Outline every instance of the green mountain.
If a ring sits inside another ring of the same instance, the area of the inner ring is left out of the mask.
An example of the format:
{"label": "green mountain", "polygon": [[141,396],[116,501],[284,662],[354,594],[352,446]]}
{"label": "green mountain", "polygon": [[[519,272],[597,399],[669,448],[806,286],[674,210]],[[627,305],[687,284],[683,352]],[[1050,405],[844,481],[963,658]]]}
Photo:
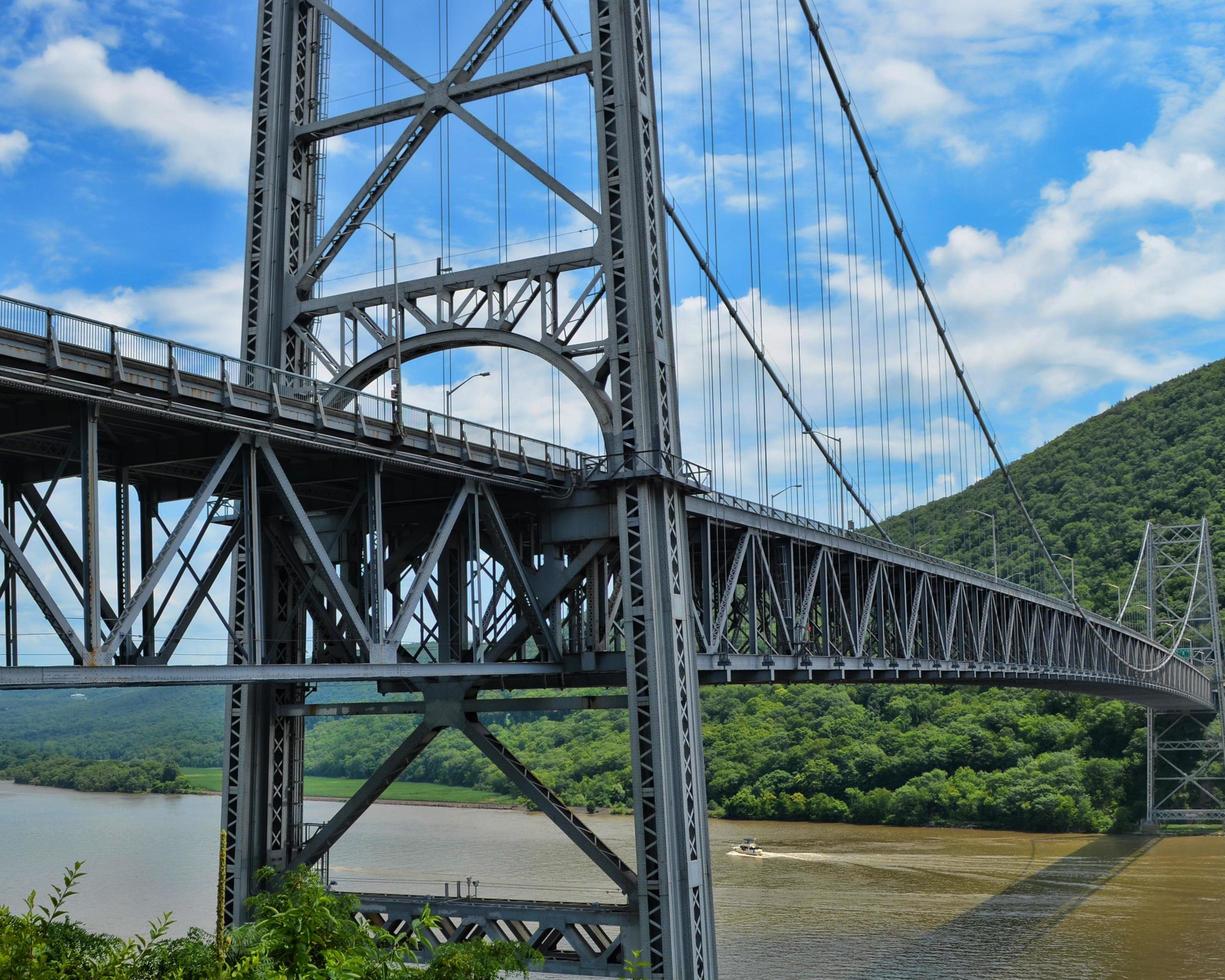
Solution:
{"label": "green mountain", "polygon": [[[1221,539],[1216,554],[1218,570],[1225,554],[1225,366],[1223,359],[1149,389],[1074,427],[1009,465],[1017,486],[1051,551],[1075,558],[1079,600],[1104,615],[1116,611],[1118,598],[1110,582],[1125,589],[1133,573],[1146,521],[1165,524],[1198,522],[1204,516]],[[935,554],[947,555],[985,569],[990,568],[990,530],[975,510],[999,515],[1000,574],[1027,581],[1037,551],[1002,480],[997,474],[957,494],[893,518],[886,526],[899,543],[922,542]],[[1046,576],[1046,588],[1053,588],[1053,576]],[[1218,583],[1225,588],[1225,578],[1218,572]]]}
{"label": "green mountain", "polygon": [[[718,688],[702,692],[711,808],[735,817],[976,824],[1038,830],[1099,830],[1126,826],[1136,818],[1143,791],[1143,713],[1127,705],[1046,692],[891,686],[843,687],[813,685],[784,688]],[[1118,601],[1111,583],[1127,587],[1146,520],[1189,523],[1207,514],[1214,528],[1225,528],[1225,496],[1219,490],[1225,471],[1225,365],[1223,360],[1162,384],[1088,420],[1013,463],[1013,474],[1052,551],[1075,556],[1079,597],[1089,607],[1108,614]],[[63,691],[3,695],[0,716],[0,767],[6,753],[37,751],[122,759],[172,758],[186,765],[220,764],[222,695],[217,690],[101,691],[76,700]],[[618,712],[577,712],[567,716],[530,716],[496,726],[507,744],[574,805],[625,807],[631,798],[625,714]],[[1000,572],[1024,582],[1033,572],[1033,546],[997,474],[955,495],[893,518],[887,527],[899,543],[918,542],[933,551],[989,568],[991,539],[974,510],[999,514]],[[318,721],[308,735],[306,770],[313,775],[361,777],[369,773],[412,727],[410,716]],[[506,781],[463,740],[448,732],[409,771],[404,778],[513,793]],[[355,694],[326,691],[327,699]]]}
{"label": "green mountain", "polygon": [[179,687],[171,688],[126,688],[80,691],[52,690],[21,692],[0,692],[0,767],[17,752],[35,749],[41,753],[91,759],[140,760],[153,758],[173,760],[184,766],[216,766],[224,750],[223,719],[224,692],[221,688]]}

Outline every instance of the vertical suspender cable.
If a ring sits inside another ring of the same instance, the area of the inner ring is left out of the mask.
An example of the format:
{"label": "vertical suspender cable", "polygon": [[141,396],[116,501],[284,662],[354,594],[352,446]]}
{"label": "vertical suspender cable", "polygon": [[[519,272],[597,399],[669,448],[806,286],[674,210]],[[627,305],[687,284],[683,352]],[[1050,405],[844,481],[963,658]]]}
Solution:
{"label": "vertical suspender cable", "polygon": [[878,168],[870,151],[815,16],[808,0],[798,0],[809,28],[867,166],[895,235],[902,250],[944,350],[952,365],[961,388],[980,428],[984,434],[993,457],[1043,555],[1059,583],[1071,598],[1074,605],[1079,605],[1023,500],[953,348],[950,339],[886,190]]}

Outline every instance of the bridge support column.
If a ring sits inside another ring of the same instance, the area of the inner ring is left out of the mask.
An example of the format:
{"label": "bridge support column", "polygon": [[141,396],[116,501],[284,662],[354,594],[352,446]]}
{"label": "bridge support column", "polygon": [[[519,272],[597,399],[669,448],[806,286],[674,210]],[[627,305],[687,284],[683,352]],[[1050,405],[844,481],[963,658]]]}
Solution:
{"label": "bridge support column", "polygon": [[[300,844],[304,734],[304,718],[285,714],[283,709],[303,703],[307,691],[303,685],[279,686],[247,684],[230,686],[227,704],[227,751],[223,782],[223,826],[226,852],[221,917],[224,926],[244,922],[246,901],[255,890],[257,873],[262,866],[284,869]],[[230,663],[302,663],[306,640],[304,604],[288,568],[265,538],[259,495],[257,446],[245,446],[242,457],[243,483],[240,518],[244,532],[234,551],[231,608],[234,638],[230,650]]]}
{"label": "bridge support column", "polygon": [[617,511],[632,762],[634,779],[638,884],[638,942],[651,976],[680,980],[704,980],[717,975],[694,629],[691,614],[690,554],[685,507],[678,474],[681,454],[658,140],[654,110],[648,0],[591,0],[591,16],[603,209],[606,283],[609,300],[610,385],[614,419],[609,446],[626,478],[617,489]]}
{"label": "bridge support column", "polygon": [[[18,621],[17,565],[5,550],[3,558],[3,590],[5,645],[5,667],[18,667],[19,652],[18,641],[19,626]],[[3,481],[3,523],[10,535],[16,538],[16,506],[20,491],[18,482],[7,476]]]}

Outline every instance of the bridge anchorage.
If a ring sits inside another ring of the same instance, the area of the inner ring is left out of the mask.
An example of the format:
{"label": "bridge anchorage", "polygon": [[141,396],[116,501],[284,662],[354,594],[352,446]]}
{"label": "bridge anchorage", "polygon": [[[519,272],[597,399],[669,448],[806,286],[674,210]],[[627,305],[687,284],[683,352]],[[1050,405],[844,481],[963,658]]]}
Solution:
{"label": "bridge anchorage", "polygon": [[[794,154],[780,156],[786,201],[816,209],[823,262],[875,284],[877,330],[861,329],[870,288],[823,293],[816,311],[828,386],[853,372],[831,370],[832,337],[854,336],[856,378],[865,358],[893,364],[913,340],[922,375],[881,382],[880,437],[839,419],[831,387],[816,396],[826,414],[820,430],[805,405],[797,252],[776,256],[792,297],[792,355],[780,363],[760,271],[740,299],[721,275],[744,256],[714,242],[720,176],[710,161],[703,237],[664,193],[657,47],[646,0],[592,0],[582,12],[552,0],[501,0],[447,23],[432,72],[340,0],[259,0],[242,354],[234,357],[0,297],[0,455],[6,688],[227,684],[228,743],[223,796],[226,918],[240,921],[259,867],[315,866],[443,730],[467,737],[608,879],[621,900],[588,903],[362,893],[363,917],[398,932],[428,903],[441,917],[438,941],[517,937],[539,949],[552,972],[623,977],[629,951],[640,950],[651,976],[690,980],[718,976],[698,699],[699,685],[738,683],[957,683],[1052,688],[1130,700],[1150,708],[1150,820],[1181,819],[1210,800],[1220,818],[1213,759],[1180,768],[1175,754],[1218,742],[1182,729],[1216,711],[1220,647],[1206,529],[1150,529],[1136,580],[1117,620],[1079,607],[1030,519],[948,337],[808,0],[778,40],[807,74],[788,98],[810,87],[811,127],[781,134],[787,150],[826,133],[822,90],[835,114],[829,137],[860,194],[832,215],[823,145],[807,161],[819,179],[802,199]],[[633,775],[635,853],[612,850],[490,730],[510,712],[625,709]],[[545,367],[592,421],[596,435],[581,451],[547,439],[404,404],[416,365],[462,355]],[[393,189],[437,190],[449,226],[451,139],[462,156],[486,148],[498,164],[495,248],[450,249],[413,279],[379,249],[378,270],[351,289],[358,230],[412,211]],[[303,823],[305,721],[309,716],[410,715],[401,744],[327,823]],[[990,573],[930,552],[915,534],[915,485],[962,487],[980,480],[1000,488],[998,519],[1033,535],[1031,558],[993,548]],[[377,160],[344,201],[323,197],[327,147],[369,136]],[[372,104],[329,116],[329,87],[344,53],[374,60],[378,82]],[[511,164],[536,186],[548,233],[510,246],[506,174]],[[360,681],[413,700],[310,701],[318,685]],[[689,308],[672,297],[684,260],[704,297],[696,328],[673,327]],[[517,113],[543,113],[544,163],[518,146]],[[20,622],[35,614],[51,624],[59,649],[19,649]],[[928,445],[944,438],[941,469],[894,461],[887,447]],[[833,257],[828,228],[860,224],[864,241]],[[588,138],[587,166],[563,166],[553,144]],[[582,109],[583,126],[558,127],[553,89]],[[698,46],[703,92],[713,104],[717,74],[706,41]],[[701,463],[682,453],[682,427],[701,416]],[[217,649],[202,653],[198,622],[215,616],[226,632]],[[786,488],[771,491],[768,442],[778,439]],[[960,397],[960,431],[925,386],[937,378],[942,403]],[[1126,625],[1144,583],[1148,628]],[[897,300],[896,347],[885,330],[884,297]],[[721,387],[736,367],[751,379],[750,394]],[[744,438],[740,399],[760,427]],[[685,390],[700,360],[700,399]],[[978,457],[955,455],[978,432]],[[769,502],[795,490],[791,511]]]}

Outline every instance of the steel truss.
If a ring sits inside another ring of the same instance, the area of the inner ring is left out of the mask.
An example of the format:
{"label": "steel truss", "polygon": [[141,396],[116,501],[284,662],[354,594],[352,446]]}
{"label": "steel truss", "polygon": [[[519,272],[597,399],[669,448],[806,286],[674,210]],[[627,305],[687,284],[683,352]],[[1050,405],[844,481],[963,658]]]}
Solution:
{"label": "steel truss", "polygon": [[[620,977],[628,950],[641,950],[653,976],[684,980],[717,977],[697,687],[699,683],[902,682],[1019,684],[1128,698],[1162,711],[1208,709],[1214,700],[1205,662],[1167,654],[1160,642],[1047,596],[880,541],[711,493],[681,452],[646,0],[590,0],[591,47],[560,58],[497,74],[482,70],[533,0],[503,0],[441,80],[431,82],[323,0],[260,0],[242,361],[0,297],[0,523],[6,644],[0,687],[227,683],[225,914],[238,922],[260,866],[316,865],[388,785],[447,727],[468,737],[627,897],[620,905],[362,895],[362,915],[396,932],[427,902],[442,918],[438,941],[518,937],[542,951],[553,971]],[[325,272],[446,115],[470,127],[592,224],[594,245],[365,290],[329,294]],[[474,344],[508,347],[544,358],[584,393],[607,443],[600,458],[376,398],[362,388],[401,359]],[[491,711],[624,707],[628,711],[637,832],[633,865],[608,848],[483,723]],[[467,106],[502,93],[582,76],[590,80],[600,180],[599,201],[586,200],[480,121]],[[400,746],[326,825],[302,825],[303,719],[323,713],[420,715]],[[346,33],[421,91],[332,118],[322,117],[329,31]],[[329,227],[319,219],[324,140],[393,121],[405,128]],[[368,679],[420,700],[323,707],[305,703],[316,683]],[[18,606],[28,596],[74,667],[30,665],[20,644]],[[331,315],[372,337],[375,351],[362,359],[326,347],[316,326]],[[115,586],[103,584],[102,496],[115,491]],[[614,686],[625,694],[488,698],[489,691]],[[213,663],[191,651],[200,621],[217,619],[226,638]],[[80,546],[59,522],[67,484],[79,496]],[[415,332],[394,338],[380,325],[379,308],[405,312]],[[578,277],[577,299],[562,305],[559,276]]]}
{"label": "steel truss", "polygon": [[1145,612],[1149,633],[1176,658],[1194,665],[1211,678],[1218,710],[1164,712],[1150,708],[1147,721],[1147,823],[1154,827],[1175,823],[1225,822],[1225,736],[1219,711],[1222,679],[1222,636],[1210,534],[1206,518],[1196,525],[1147,525],[1136,577],[1143,575],[1146,599]]}
{"label": "steel truss", "polygon": [[691,509],[692,562],[695,572],[694,613],[705,656],[702,667],[722,669],[739,679],[755,671],[768,677],[790,678],[811,670],[843,680],[950,680],[959,677],[1042,686],[1045,677],[1067,686],[1076,677],[1101,691],[1125,679],[1129,686],[1150,687],[1153,698],[1175,673],[1194,679],[1201,704],[1212,703],[1206,677],[1191,665],[1170,661],[1164,649],[1133,633],[1123,637],[1104,617],[1083,617],[1077,609],[1052,600],[1039,602],[1026,590],[1012,588],[989,576],[950,576],[939,563],[897,563],[893,548],[863,543],[856,549],[834,535],[773,520],[755,520],[733,507],[696,499]]}

